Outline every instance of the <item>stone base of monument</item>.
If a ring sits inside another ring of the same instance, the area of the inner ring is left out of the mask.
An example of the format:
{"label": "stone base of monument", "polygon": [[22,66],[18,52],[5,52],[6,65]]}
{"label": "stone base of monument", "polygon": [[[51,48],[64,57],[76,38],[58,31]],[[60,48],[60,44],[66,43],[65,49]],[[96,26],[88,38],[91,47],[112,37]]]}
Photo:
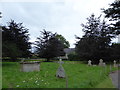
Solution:
{"label": "stone base of monument", "polygon": [[21,68],[20,66],[20,71],[26,72],[39,71],[40,71],[40,62],[21,62],[20,64]]}

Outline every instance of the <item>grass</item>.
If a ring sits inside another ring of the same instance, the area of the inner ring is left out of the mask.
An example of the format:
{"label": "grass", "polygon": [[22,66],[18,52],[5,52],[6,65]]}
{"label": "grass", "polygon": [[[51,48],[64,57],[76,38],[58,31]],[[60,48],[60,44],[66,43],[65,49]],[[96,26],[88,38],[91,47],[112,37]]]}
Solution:
{"label": "grass", "polygon": [[113,86],[112,81],[110,78],[111,77],[107,77],[106,79],[96,86],[96,88],[115,88],[115,86]]}
{"label": "grass", "polygon": [[[2,87],[5,88],[66,88],[66,79],[64,78],[59,78],[55,77],[56,72],[59,66],[59,64],[58,63],[48,62],[42,62],[40,65],[40,71],[38,72],[21,72],[20,69],[20,64],[16,62],[3,62],[2,65]],[[102,86],[100,83],[108,78],[108,73],[109,75],[110,70],[108,65],[106,69],[105,68],[97,66],[92,66],[90,67],[85,64],[79,62],[71,61],[66,61],[63,65],[64,68],[67,76],[68,78],[68,88],[96,88],[97,84],[99,87]],[[112,70],[117,70],[114,68],[112,68]],[[108,79],[108,80],[106,82],[110,80]]]}

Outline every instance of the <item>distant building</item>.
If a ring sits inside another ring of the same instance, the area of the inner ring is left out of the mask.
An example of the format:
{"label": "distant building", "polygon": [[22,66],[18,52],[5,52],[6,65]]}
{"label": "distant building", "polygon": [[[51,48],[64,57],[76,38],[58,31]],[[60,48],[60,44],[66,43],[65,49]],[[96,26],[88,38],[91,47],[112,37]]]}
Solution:
{"label": "distant building", "polygon": [[75,52],[75,48],[65,48],[64,51],[65,52],[65,56],[61,56],[58,58],[64,59],[68,59],[68,55],[71,53]]}

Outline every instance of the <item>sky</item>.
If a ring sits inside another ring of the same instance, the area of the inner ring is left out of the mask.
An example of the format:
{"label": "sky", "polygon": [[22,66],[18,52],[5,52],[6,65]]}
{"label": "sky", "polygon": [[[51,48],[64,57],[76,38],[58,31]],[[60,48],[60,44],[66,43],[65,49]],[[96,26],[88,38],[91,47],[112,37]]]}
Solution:
{"label": "sky", "polygon": [[12,19],[16,21],[15,22],[19,23],[23,23],[23,27],[24,26],[29,29],[30,38],[30,42],[32,42],[36,41],[36,38],[40,36],[40,31],[42,31],[44,29],[48,31],[50,31],[54,33],[56,32],[59,34],[63,35],[67,41],[69,41],[71,49],[72,48],[74,48],[76,46],[74,45],[76,41],[75,36],[76,35],[80,37],[85,33],[82,32],[82,28],[81,24],[83,23],[84,24],[88,21],[85,19],[94,13],[97,17],[98,17],[101,13],[104,18],[104,12],[103,14],[101,8],[108,8],[110,3],[114,2],[114,0],[33,0],[0,0],[0,10],[2,13],[2,19],[0,19],[0,24],[5,25]]}

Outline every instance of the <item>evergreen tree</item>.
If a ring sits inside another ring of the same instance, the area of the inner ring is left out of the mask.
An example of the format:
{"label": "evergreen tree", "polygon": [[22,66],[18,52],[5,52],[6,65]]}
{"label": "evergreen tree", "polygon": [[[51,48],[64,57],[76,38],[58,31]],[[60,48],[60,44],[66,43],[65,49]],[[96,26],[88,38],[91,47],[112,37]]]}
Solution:
{"label": "evergreen tree", "polygon": [[[111,21],[112,21],[111,26],[113,30],[113,32],[116,32],[114,33],[117,37],[118,34],[120,34],[120,0],[116,0],[112,3],[111,3],[108,9],[103,9],[104,14],[105,12],[105,17],[110,19],[108,20]],[[120,57],[120,44],[119,43],[117,44],[118,43],[114,44],[114,42],[111,47],[111,53],[112,59],[118,59],[119,61]]]}
{"label": "evergreen tree", "polygon": [[64,55],[64,50],[63,52],[64,48],[64,46],[61,42],[61,41],[57,39],[59,38],[56,38],[57,33],[56,35],[56,33],[54,34],[51,32],[44,30],[42,31],[41,32],[41,36],[37,38],[39,40],[37,41],[36,42],[36,46],[37,50],[36,50],[39,56],[39,57],[44,58],[46,58],[48,62],[51,58],[52,58]]}
{"label": "evergreen tree", "polygon": [[112,60],[120,60],[120,43],[117,44],[113,43],[111,47],[111,54]]}
{"label": "evergreen tree", "polygon": [[103,59],[107,61],[108,59],[109,61],[109,57],[107,57],[111,54],[109,52],[110,46],[110,44],[109,46],[112,37],[114,37],[114,35],[112,35],[112,32],[110,27],[106,23],[103,19],[103,21],[100,20],[100,17],[97,17],[97,19],[93,13],[88,19],[87,17],[87,21],[89,21],[85,24],[82,24],[83,30],[84,34],[85,33],[82,38],[76,37],[76,38],[80,40],[76,43],[76,51],[80,58],[85,59],[83,60],[88,60],[90,59],[95,61],[93,62],[97,62],[97,61],[102,58]]}
{"label": "evergreen tree", "polygon": [[30,47],[30,42],[28,42],[29,38],[28,29],[22,26],[22,23],[18,23],[18,24],[13,20],[11,20],[8,24],[8,26],[2,26],[2,38],[3,46],[2,44],[3,49],[2,47],[3,51],[3,56],[10,57],[13,59],[16,59],[18,57],[29,57],[30,55],[30,51],[28,50],[32,47]]}
{"label": "evergreen tree", "polygon": [[[113,31],[117,33],[114,34],[120,34],[120,0],[115,0],[111,5],[110,3],[110,7],[107,9],[102,9],[105,14],[105,16],[107,19],[108,17],[111,22],[112,20],[112,24],[111,24],[113,28]],[[114,21],[114,22],[113,23],[113,21]]]}
{"label": "evergreen tree", "polygon": [[64,44],[64,48],[69,48],[70,46],[69,41],[66,40],[62,35],[58,34],[56,36],[58,39],[59,40]]}

